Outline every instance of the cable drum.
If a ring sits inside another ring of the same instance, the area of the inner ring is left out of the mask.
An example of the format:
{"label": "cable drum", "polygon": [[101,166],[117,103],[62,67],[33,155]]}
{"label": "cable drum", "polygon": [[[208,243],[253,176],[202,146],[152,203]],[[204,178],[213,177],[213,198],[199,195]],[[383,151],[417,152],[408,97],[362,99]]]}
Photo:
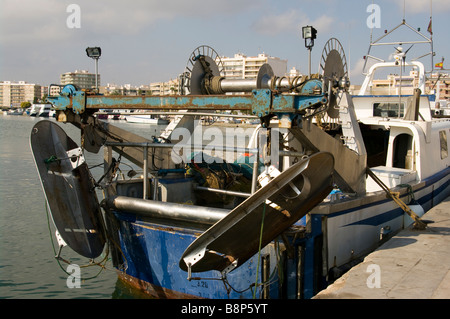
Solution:
{"label": "cable drum", "polygon": [[[327,111],[328,118],[335,119],[339,117],[339,108],[337,108],[337,100],[336,98],[338,89],[346,89],[349,83],[348,78],[348,70],[346,58],[344,50],[340,42],[335,37],[328,40],[323,49],[319,66],[319,73],[322,77],[323,83],[323,89],[329,96],[329,105]],[[325,116],[323,120],[327,120]]]}

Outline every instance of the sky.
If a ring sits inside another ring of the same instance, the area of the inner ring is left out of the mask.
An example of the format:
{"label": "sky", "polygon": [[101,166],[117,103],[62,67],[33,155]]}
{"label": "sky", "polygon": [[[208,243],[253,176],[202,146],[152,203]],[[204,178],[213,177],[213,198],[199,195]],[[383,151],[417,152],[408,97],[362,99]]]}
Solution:
{"label": "sky", "polygon": [[[251,57],[261,53],[287,60],[287,70],[294,67],[306,74],[308,67],[308,53],[301,35],[301,26],[312,25],[317,29],[317,37],[312,52],[312,71],[317,72],[323,48],[328,39],[334,37],[340,41],[345,51],[351,84],[361,84],[362,78],[363,58],[367,53],[371,35],[374,40],[383,35],[385,29],[389,30],[400,24],[403,18],[415,29],[420,28],[424,36],[430,36],[427,30],[431,14],[435,56],[434,63],[440,62],[441,58],[445,58],[444,67],[450,64],[450,0],[411,0],[167,0],[0,0],[0,81],[24,81],[41,85],[58,84],[61,73],[84,69],[93,73],[95,68],[94,61],[86,56],[85,47],[99,46],[103,49],[99,63],[102,86],[107,83],[139,85],[174,79],[184,71],[191,53],[198,46],[209,45],[222,56],[232,56],[239,52]],[[404,26],[399,29],[400,36],[418,40],[417,35]],[[387,60],[395,48],[387,47],[375,55]],[[415,57],[420,56],[423,49],[416,44],[409,53]],[[421,59],[428,69],[431,64],[429,56]],[[369,5],[378,5],[379,11],[368,10]],[[431,51],[428,45],[423,52]]]}

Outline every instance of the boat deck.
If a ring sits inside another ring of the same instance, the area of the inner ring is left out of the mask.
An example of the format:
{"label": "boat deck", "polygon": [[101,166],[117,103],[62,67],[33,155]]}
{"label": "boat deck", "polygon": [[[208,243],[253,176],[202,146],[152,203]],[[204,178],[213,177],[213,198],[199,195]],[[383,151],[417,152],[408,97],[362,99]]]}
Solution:
{"label": "boat deck", "polygon": [[331,285],[316,295],[313,299],[445,299],[450,298],[450,197],[426,213],[422,218],[429,223],[426,230],[419,231],[409,228],[401,231],[365,258],[363,262],[354,267]]}

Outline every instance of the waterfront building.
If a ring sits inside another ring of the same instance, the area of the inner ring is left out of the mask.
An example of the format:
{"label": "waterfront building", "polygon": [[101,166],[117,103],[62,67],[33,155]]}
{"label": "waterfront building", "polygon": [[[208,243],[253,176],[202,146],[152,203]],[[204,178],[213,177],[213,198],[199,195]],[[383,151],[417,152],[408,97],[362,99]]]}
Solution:
{"label": "waterfront building", "polygon": [[[370,93],[376,95],[397,95],[401,92],[402,95],[412,95],[414,88],[418,87],[419,82],[418,71],[412,70],[408,74],[402,75],[401,79],[398,74],[390,74],[384,79],[379,79],[373,80],[373,85]],[[401,86],[401,91],[399,90]]]}
{"label": "waterfront building", "polygon": [[99,87],[99,91],[101,94],[108,95],[114,95],[137,96],[150,94],[150,86],[146,85],[134,86],[130,84],[119,85],[112,83],[108,83],[106,84],[108,85]]}
{"label": "waterfront building", "polygon": [[294,78],[302,75],[299,70],[296,69],[296,67],[292,67],[287,74],[288,77],[290,78]]}
{"label": "waterfront building", "polygon": [[[397,95],[401,93],[403,95],[413,95],[414,88],[418,87],[420,79],[419,78],[418,71],[412,69],[408,74],[402,75],[401,79],[398,74],[388,74],[385,79],[374,79],[372,85],[369,89],[369,93],[375,95]],[[425,90],[424,94],[436,94],[436,100],[450,100],[450,74],[442,73],[433,73],[427,77],[425,84]],[[350,89],[352,94],[358,94],[360,86],[351,85]]]}
{"label": "waterfront building", "polygon": [[47,86],[41,86],[41,91],[40,95],[42,99],[43,98],[48,95],[48,91],[49,87]]}
{"label": "waterfront building", "polygon": [[55,96],[59,95],[61,91],[61,87],[60,86],[52,85],[49,90],[48,95],[51,96]]}
{"label": "waterfront building", "polygon": [[287,60],[283,60],[277,57],[272,57],[264,53],[257,54],[259,56],[247,56],[241,53],[237,53],[232,57],[224,57],[226,56],[220,58],[223,63],[224,69],[222,75],[228,78],[233,79],[252,79],[257,78],[258,71],[263,64],[268,63],[272,67],[273,71],[276,76],[282,76],[286,75],[287,71]]}
{"label": "waterfront building", "polygon": [[24,81],[15,82],[9,81],[0,82],[0,106],[5,107],[15,108],[20,107],[22,102],[28,102],[33,103],[42,97],[41,92],[41,86],[37,84],[28,83]]}
{"label": "waterfront building", "polygon": [[[249,79],[256,78],[260,67],[265,63],[270,64],[276,76],[286,76],[293,77],[301,75],[299,71],[294,67],[287,73],[287,61],[276,57],[272,57],[264,53],[257,55],[259,56],[249,57],[241,53],[239,53],[234,55],[234,57],[220,57],[223,63],[224,69],[221,75],[228,78]],[[179,77],[165,82],[153,82],[148,85],[132,86],[130,84],[120,85],[109,83],[105,86],[100,86],[100,93],[107,95],[174,95],[179,94]]]}
{"label": "waterfront building", "polygon": [[[74,85],[81,89],[90,89],[95,88],[96,82],[96,75],[88,72],[87,70],[77,70],[74,72],[68,72],[61,74],[60,79],[61,86],[62,85],[72,84]],[[98,76],[98,84],[100,87],[100,73]]]}
{"label": "waterfront building", "polygon": [[426,83],[427,89],[428,87],[431,93],[433,91],[436,95],[436,100],[443,100],[450,101],[450,74],[448,73],[432,73],[430,77],[428,79]]}
{"label": "waterfront building", "polygon": [[172,79],[166,82],[156,82],[150,83],[150,89],[151,95],[171,95],[178,94],[179,80],[177,77],[176,79]]}

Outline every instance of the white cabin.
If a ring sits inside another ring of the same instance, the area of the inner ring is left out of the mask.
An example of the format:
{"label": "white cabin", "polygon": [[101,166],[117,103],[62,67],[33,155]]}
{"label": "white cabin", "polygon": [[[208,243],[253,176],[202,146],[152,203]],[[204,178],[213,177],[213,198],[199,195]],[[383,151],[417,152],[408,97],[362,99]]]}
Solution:
{"label": "white cabin", "polygon": [[[394,62],[375,63],[370,69],[358,95],[353,96],[353,101],[357,117],[359,121],[364,138],[368,154],[368,165],[388,187],[392,187],[414,181],[419,182],[441,171],[450,166],[450,160],[448,156],[448,147],[447,136],[450,132],[449,119],[433,119],[429,95],[419,94],[425,91],[425,70],[421,62],[405,62],[405,66],[410,66],[419,72],[419,91],[414,95],[374,95],[370,94],[375,71],[389,67],[398,67]],[[369,177],[366,188],[368,192],[382,189]]]}

